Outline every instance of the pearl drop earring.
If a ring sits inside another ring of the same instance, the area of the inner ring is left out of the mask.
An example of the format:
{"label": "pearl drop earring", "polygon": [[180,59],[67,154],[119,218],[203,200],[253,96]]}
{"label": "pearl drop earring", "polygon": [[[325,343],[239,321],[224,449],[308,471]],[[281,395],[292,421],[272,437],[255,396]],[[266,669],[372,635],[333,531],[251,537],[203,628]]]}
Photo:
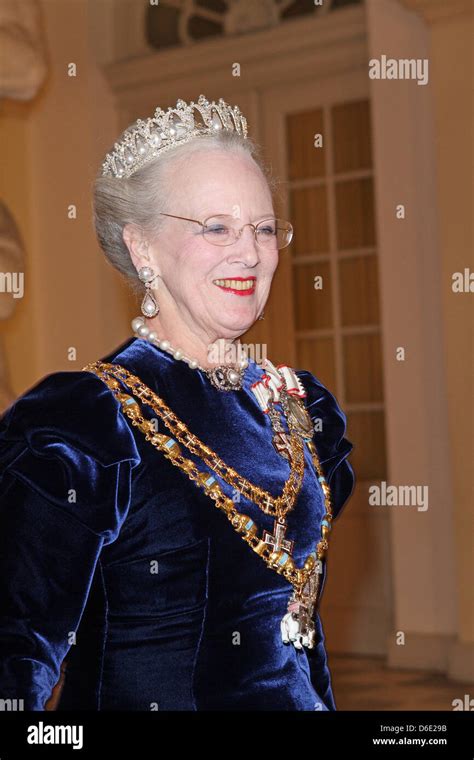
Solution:
{"label": "pearl drop earring", "polygon": [[148,267],[141,267],[138,271],[138,278],[145,284],[146,292],[141,304],[141,311],[144,316],[150,318],[155,316],[159,311],[159,306],[153,293],[151,290],[151,283],[155,280],[157,276],[152,268]]}

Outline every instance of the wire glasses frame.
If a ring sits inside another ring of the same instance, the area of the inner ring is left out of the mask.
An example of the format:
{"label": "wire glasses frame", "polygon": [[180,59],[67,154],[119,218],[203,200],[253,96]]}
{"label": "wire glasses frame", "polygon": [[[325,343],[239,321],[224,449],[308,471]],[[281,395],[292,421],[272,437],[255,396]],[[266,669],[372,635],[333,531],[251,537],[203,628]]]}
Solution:
{"label": "wire glasses frame", "polygon": [[[254,236],[256,241],[259,246],[266,248],[272,247],[276,240],[276,247],[280,250],[288,246],[291,242],[293,235],[293,227],[290,222],[273,217],[268,217],[260,221],[255,225],[252,223],[245,223],[238,231],[231,225],[226,226],[222,221],[217,221],[226,218],[232,218],[227,215],[213,215],[208,217],[202,221],[161,212],[161,215],[193,222],[199,224],[203,229],[204,236],[207,241],[215,245],[222,246],[226,246],[234,244],[241,236],[244,227],[249,226],[253,228]],[[266,232],[266,236],[259,238],[259,233],[264,234],[265,226],[270,220],[275,223],[275,228]],[[215,230],[208,224],[211,219],[216,220]]]}

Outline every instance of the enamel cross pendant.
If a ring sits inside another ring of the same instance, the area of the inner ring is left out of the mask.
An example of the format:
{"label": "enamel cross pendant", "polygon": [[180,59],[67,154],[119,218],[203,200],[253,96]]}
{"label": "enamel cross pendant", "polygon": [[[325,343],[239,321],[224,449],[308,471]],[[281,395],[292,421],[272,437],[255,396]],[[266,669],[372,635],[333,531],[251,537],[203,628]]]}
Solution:
{"label": "enamel cross pendant", "polygon": [[282,549],[291,555],[294,543],[293,541],[284,538],[286,531],[286,526],[285,521],[281,519],[277,519],[274,523],[274,529],[272,534],[266,531],[263,532],[263,541],[271,546],[274,552],[278,552]]}

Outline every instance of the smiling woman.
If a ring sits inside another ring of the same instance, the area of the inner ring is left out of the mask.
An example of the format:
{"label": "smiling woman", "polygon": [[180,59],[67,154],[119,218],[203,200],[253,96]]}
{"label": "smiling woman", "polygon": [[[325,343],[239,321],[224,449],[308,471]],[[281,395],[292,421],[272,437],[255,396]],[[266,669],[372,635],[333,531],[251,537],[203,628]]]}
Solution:
{"label": "smiling woman", "polygon": [[[168,211],[159,213],[165,219],[156,232],[132,223],[125,224],[123,234],[128,258],[132,260],[135,273],[143,267],[152,268],[154,276],[153,300],[161,308],[155,314],[148,312],[149,328],[198,360],[201,366],[208,366],[207,356],[209,348],[218,338],[231,342],[251,327],[262,311],[267,300],[273,275],[277,265],[280,238],[275,234],[265,238],[248,224],[272,206],[272,198],[265,176],[248,152],[240,147],[246,138],[224,132],[227,138],[201,137],[181,149],[186,153],[172,160],[172,150],[168,154],[167,178],[169,191],[165,193]],[[235,297],[235,289],[216,288],[214,280],[245,280],[250,275],[255,277],[255,287],[247,299]],[[205,222],[207,208],[221,209],[227,216],[228,225]]]}
{"label": "smiling woman", "polygon": [[58,710],[335,710],[318,604],[323,590],[331,525],[352,492],[355,477],[347,459],[353,445],[345,438],[345,417],[333,395],[310,373],[266,360],[259,364],[234,348],[265,308],[281,250],[291,241],[292,225],[274,216],[272,196],[276,183],[258,157],[258,150],[247,136],[247,123],[237,107],[200,98],[196,104],[182,102],[126,129],[105,159],[94,185],[94,216],[98,239],[109,261],[141,292],[143,313],[131,322],[135,335],[81,371],[50,373],[14,403],[0,421],[0,694],[5,699],[23,699],[25,709],[43,710],[64,671],[55,704]]}

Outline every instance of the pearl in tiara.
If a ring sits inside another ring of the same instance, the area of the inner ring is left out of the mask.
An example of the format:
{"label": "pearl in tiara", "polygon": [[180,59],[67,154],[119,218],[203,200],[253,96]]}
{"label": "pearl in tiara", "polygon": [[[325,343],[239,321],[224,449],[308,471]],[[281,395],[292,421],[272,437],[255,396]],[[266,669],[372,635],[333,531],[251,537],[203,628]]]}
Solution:
{"label": "pearl in tiara", "polygon": [[222,130],[235,131],[247,139],[247,122],[237,106],[231,107],[221,97],[218,102],[208,100],[201,93],[196,104],[193,100],[188,105],[183,99],[178,99],[175,107],[169,107],[165,113],[159,106],[153,116],[144,121],[139,119],[126,131],[122,140],[114,144],[114,150],[107,154],[102,166],[102,176],[112,176],[118,178],[129,177],[138,169],[163,152],[179,144],[187,143],[192,137],[215,133]]}

